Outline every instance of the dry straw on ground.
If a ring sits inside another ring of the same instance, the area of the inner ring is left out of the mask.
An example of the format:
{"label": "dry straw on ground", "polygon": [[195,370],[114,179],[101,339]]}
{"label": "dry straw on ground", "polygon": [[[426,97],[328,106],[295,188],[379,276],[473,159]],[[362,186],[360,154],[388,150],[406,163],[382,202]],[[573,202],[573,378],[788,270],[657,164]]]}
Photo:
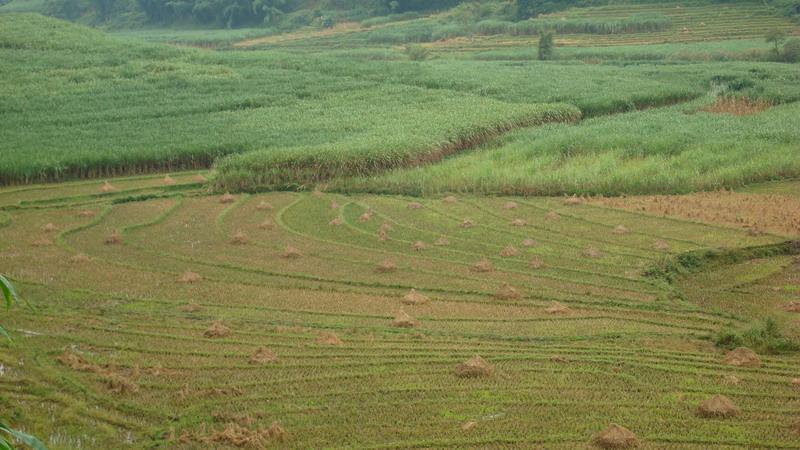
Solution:
{"label": "dry straw on ground", "polygon": [[180,440],[185,443],[189,443],[195,441],[208,445],[212,448],[227,447],[231,446],[241,448],[264,449],[277,442],[284,442],[287,438],[287,434],[283,428],[275,421],[269,428],[250,429],[233,422],[225,425],[223,429],[219,430],[212,429],[209,431],[202,431],[193,435],[189,434],[182,435]]}
{"label": "dry straw on ground", "polygon": [[541,269],[545,267],[545,263],[543,259],[539,256],[533,256],[529,261],[528,266],[533,269]]}
{"label": "dry straw on ground", "polygon": [[420,203],[416,202],[412,202],[407,205],[407,209],[411,210],[415,210],[422,209],[423,205]]}
{"label": "dry straw on ground", "polygon": [[502,300],[508,300],[521,298],[521,294],[518,290],[507,283],[504,283],[495,293],[495,297]]}
{"label": "dry straw on ground", "polygon": [[200,305],[196,303],[193,302],[186,305],[181,309],[184,310],[182,311],[191,313],[200,311],[202,309]]}
{"label": "dry straw on ground", "polygon": [[417,321],[405,312],[401,310],[394,318],[391,323],[393,327],[406,328],[412,328],[417,326]]}
{"label": "dry straw on ground", "polygon": [[518,218],[511,221],[511,225],[517,227],[522,227],[527,225],[527,222],[524,220],[520,218]]}
{"label": "dry straw on ground", "polygon": [[760,359],[756,353],[750,349],[745,347],[739,347],[727,353],[723,361],[724,364],[741,367],[760,367],[761,363]]}
{"label": "dry straw on ground", "polygon": [[731,399],[723,395],[716,395],[708,399],[703,401],[698,405],[697,412],[699,416],[709,418],[722,418],[733,417],[739,414],[739,410]]}
{"label": "dry straw on ground", "polygon": [[453,204],[457,202],[457,198],[454,196],[450,195],[443,198],[443,203],[449,204]]}
{"label": "dry straw on ground", "polygon": [[274,352],[267,348],[262,346],[258,348],[254,354],[249,358],[249,363],[254,365],[261,364],[273,363],[278,361],[278,357]]}
{"label": "dry straw on ground", "polygon": [[723,383],[726,384],[733,385],[737,385],[741,383],[741,379],[738,377],[734,375],[726,375],[723,380]]}
{"label": "dry straw on ground", "polygon": [[96,213],[94,211],[90,210],[83,210],[78,213],[78,214],[79,217],[84,218],[88,218],[95,217]]}
{"label": "dry straw on ground", "polygon": [[427,249],[427,244],[421,241],[416,241],[411,244],[411,246],[412,250],[417,251],[421,251]]}
{"label": "dry straw on ground", "polygon": [[102,186],[101,186],[100,190],[104,193],[108,193],[116,190],[116,188],[107,181],[106,180]]}
{"label": "dry straw on ground", "polygon": [[105,238],[104,243],[107,245],[114,245],[121,244],[122,242],[122,238],[118,232],[116,231],[115,231]]}
{"label": "dry straw on ground", "polygon": [[243,245],[249,243],[249,239],[247,235],[243,232],[239,231],[233,235],[231,239],[230,243],[236,245]]}
{"label": "dry straw on ground", "polygon": [[439,237],[434,243],[434,245],[439,246],[446,246],[450,244],[450,242],[448,238],[441,236],[443,237]]}
{"label": "dry straw on ground", "polygon": [[613,233],[617,235],[624,235],[629,233],[629,229],[625,226],[620,224],[621,225],[618,225],[614,228]]}
{"label": "dry straw on ground", "polygon": [[331,332],[322,332],[318,335],[317,344],[324,345],[328,345],[337,346],[342,345],[343,342],[341,340],[337,335]]}
{"label": "dry straw on ground", "polygon": [[287,246],[284,250],[281,256],[284,258],[289,259],[295,259],[299,258],[303,256],[299,249],[296,248],[290,245],[287,245]]}
{"label": "dry straw on ground", "polygon": [[595,247],[590,245],[585,248],[585,249],[581,251],[581,256],[588,258],[598,258],[602,257],[602,252],[598,249]]}
{"label": "dry straw on ground", "polygon": [[176,184],[176,181],[168,174],[166,174],[162,182],[166,185],[172,185]]}
{"label": "dry straw on ground", "polygon": [[203,183],[207,181],[207,179],[204,175],[200,174],[198,174],[193,177],[193,181]]}
{"label": "dry straw on ground", "polygon": [[766,100],[758,99],[750,99],[746,97],[732,96],[719,96],[709,105],[699,111],[722,114],[729,114],[739,116],[756,114],[764,111],[772,107],[772,103]]}
{"label": "dry straw on ground", "polygon": [[200,274],[190,271],[186,271],[178,277],[178,281],[181,283],[193,284],[202,281],[202,277]]}
{"label": "dry straw on ground", "polygon": [[494,270],[492,263],[486,258],[483,258],[473,264],[470,268],[471,271],[479,273],[483,273],[490,272]]}
{"label": "dry straw on ground", "polygon": [[667,251],[670,249],[670,245],[666,242],[663,240],[656,240],[653,245],[653,248],[658,251]]}
{"label": "dry straw on ground", "polygon": [[343,224],[343,220],[340,218],[339,217],[332,219],[328,224],[331,226],[340,226]]}
{"label": "dry straw on ground", "polygon": [[569,308],[561,303],[557,302],[554,302],[544,310],[549,314],[567,314],[571,311]]}
{"label": "dry straw on ground", "polygon": [[371,220],[372,216],[372,214],[368,212],[366,212],[359,216],[358,221],[364,223],[362,222],[367,222]]}
{"label": "dry straw on ground", "polygon": [[233,203],[236,199],[235,197],[228,192],[225,193],[225,194],[220,197],[220,203],[226,204]]}
{"label": "dry straw on ground", "polygon": [[466,229],[471,228],[475,226],[475,222],[470,219],[465,219],[461,222],[460,226],[461,228],[465,228]]}
{"label": "dry straw on ground", "polygon": [[538,244],[535,240],[528,238],[527,238],[522,241],[521,246],[526,248],[530,248],[538,246]]}
{"label": "dry straw on ground", "polygon": [[628,449],[637,447],[639,445],[639,441],[634,433],[625,427],[615,424],[611,424],[610,426],[599,433],[594,437],[593,444],[604,449]]}
{"label": "dry straw on ground", "polygon": [[796,301],[791,301],[784,307],[785,311],[790,312],[796,313],[800,312],[800,302]]}
{"label": "dry straw on ground", "polygon": [[512,201],[508,201],[503,205],[503,209],[509,210],[513,210],[518,208],[518,204],[517,203]]}
{"label": "dry straw on ground", "polygon": [[457,365],[455,371],[456,375],[460,377],[467,378],[487,377],[492,375],[494,369],[481,357],[477,355],[468,360]]}
{"label": "dry straw on ground", "polygon": [[58,231],[58,227],[52,223],[47,223],[42,227],[42,231],[48,233]]}
{"label": "dry straw on ground", "polygon": [[339,209],[340,205],[334,200],[331,200],[330,204],[330,208],[331,210],[335,210]]}
{"label": "dry straw on ground", "polygon": [[274,206],[270,203],[266,201],[262,200],[257,206],[256,209],[260,211],[265,211],[272,210]]}
{"label": "dry straw on ground", "polygon": [[379,232],[380,231],[386,232],[394,230],[391,224],[387,222],[383,222],[379,228]]}
{"label": "dry straw on ground", "polygon": [[375,272],[380,273],[388,273],[395,272],[398,268],[393,261],[387,259],[379,263],[375,267]]}
{"label": "dry straw on ground", "polygon": [[82,253],[78,253],[70,258],[69,261],[71,263],[76,263],[74,264],[90,262],[91,261],[89,257],[86,254]]}
{"label": "dry straw on ground", "polygon": [[31,245],[35,247],[43,247],[52,246],[53,242],[49,239],[45,238],[39,238],[35,240],[34,240]]}
{"label": "dry straw on ground", "polygon": [[517,256],[519,252],[518,251],[514,246],[510,245],[505,247],[500,251],[499,255],[504,258]]}
{"label": "dry straw on ground", "polygon": [[554,211],[549,211],[549,212],[545,214],[545,220],[550,221],[554,221],[559,220],[561,216],[556,212]]}
{"label": "dry straw on ground", "polygon": [[224,325],[219,321],[213,323],[204,331],[203,336],[207,338],[215,338],[226,337],[231,334],[231,329]]}
{"label": "dry straw on ground", "polygon": [[579,205],[583,203],[583,199],[574,195],[566,198],[565,199],[563,203],[566,205],[571,206]]}
{"label": "dry straw on ground", "polygon": [[421,294],[412,288],[409,293],[404,296],[401,302],[408,305],[419,305],[424,304],[429,302],[430,300],[426,295]]}
{"label": "dry straw on ground", "polygon": [[275,228],[275,225],[273,221],[269,219],[265,219],[260,225],[259,223],[259,228],[263,230],[270,230]]}

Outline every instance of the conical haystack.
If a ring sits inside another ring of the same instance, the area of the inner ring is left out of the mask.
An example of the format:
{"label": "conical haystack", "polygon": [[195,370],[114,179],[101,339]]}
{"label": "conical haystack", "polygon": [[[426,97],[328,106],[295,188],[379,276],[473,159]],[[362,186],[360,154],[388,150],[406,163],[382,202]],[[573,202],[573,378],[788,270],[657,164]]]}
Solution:
{"label": "conical haystack", "polygon": [[475,222],[470,219],[465,219],[461,222],[460,227],[463,228],[468,229],[473,227],[475,226]]}
{"label": "conical haystack", "polygon": [[533,269],[541,269],[545,267],[545,263],[543,259],[539,256],[533,256],[530,260],[528,264],[529,267]]}
{"label": "conical haystack", "polygon": [[670,245],[666,242],[662,240],[656,240],[653,245],[653,249],[660,251],[667,251],[670,249]]}
{"label": "conical haystack", "polygon": [[509,210],[513,210],[518,208],[518,204],[517,203],[512,201],[508,201],[503,205],[503,209]]}
{"label": "conical haystack", "polygon": [[474,272],[481,273],[490,272],[494,270],[491,262],[487,258],[483,258],[475,263],[469,269]]}
{"label": "conical haystack", "polygon": [[468,360],[457,365],[455,370],[455,374],[460,377],[467,378],[487,377],[492,375],[494,369],[481,357],[477,355]]}
{"label": "conical haystack", "polygon": [[793,312],[795,313],[800,312],[800,302],[796,301],[792,301],[785,305],[784,309],[788,312]]}
{"label": "conical haystack", "polygon": [[182,307],[182,311],[187,312],[197,312],[201,310],[202,308],[199,304],[195,303],[190,303]]}
{"label": "conical haystack", "polygon": [[331,226],[340,226],[343,224],[343,220],[340,218],[339,217],[332,219],[328,224]]}
{"label": "conical haystack", "polygon": [[450,244],[450,241],[445,237],[439,237],[434,243],[434,245],[439,246],[446,246]]}
{"label": "conical haystack", "polygon": [[456,203],[457,202],[457,198],[454,196],[450,195],[443,198],[443,203],[450,204]]}
{"label": "conical haystack", "polygon": [[395,317],[391,323],[393,327],[406,328],[412,328],[417,326],[417,321],[405,312],[401,310]]}
{"label": "conical haystack", "polygon": [[415,210],[422,209],[423,205],[420,203],[416,202],[412,202],[407,205],[407,209],[411,210]]}
{"label": "conical haystack", "polygon": [[216,338],[230,336],[231,332],[230,328],[229,328],[218,321],[211,324],[208,329],[207,328],[203,334],[203,336],[207,338]]}
{"label": "conical haystack", "polygon": [[116,188],[107,181],[105,181],[101,188],[100,187],[101,192],[106,193],[116,190]]}
{"label": "conical haystack", "polygon": [[551,221],[555,221],[560,219],[561,216],[556,212],[554,211],[549,211],[549,212],[545,214],[545,220]]}
{"label": "conical haystack", "polygon": [[198,283],[203,280],[200,274],[190,271],[186,271],[177,278],[180,283],[185,283],[189,284]]}
{"label": "conical haystack", "polygon": [[424,242],[420,241],[416,241],[411,244],[411,248],[415,251],[421,251],[427,249],[427,245]]}
{"label": "conical haystack", "polygon": [[53,242],[49,239],[45,238],[40,238],[35,240],[34,240],[31,245],[35,247],[43,247],[52,246]]}
{"label": "conical haystack", "polygon": [[388,240],[388,236],[385,230],[379,229],[377,233],[377,237],[379,242],[384,242]]}
{"label": "conical haystack", "polygon": [[711,398],[701,402],[698,406],[697,412],[699,416],[710,418],[722,418],[733,417],[739,414],[739,410],[729,398],[723,395],[716,395]]}
{"label": "conical haystack", "polygon": [[225,194],[221,196],[219,201],[224,204],[233,203],[236,199],[235,197],[228,192],[225,193]]}
{"label": "conical haystack", "polygon": [[583,199],[574,195],[571,196],[566,198],[565,199],[563,203],[566,205],[571,206],[579,205],[583,203]]}
{"label": "conical haystack", "polygon": [[231,239],[230,243],[236,245],[243,245],[248,243],[249,239],[247,235],[243,232],[239,231],[233,235]]}
{"label": "conical haystack", "polygon": [[521,293],[518,290],[507,283],[504,283],[495,293],[495,297],[499,299],[506,300],[517,299],[521,297]]}
{"label": "conical haystack", "polygon": [[331,200],[330,204],[330,208],[331,210],[335,210],[339,209],[340,205],[334,200]]}
{"label": "conical haystack", "polygon": [[107,245],[112,245],[121,244],[122,242],[122,238],[118,232],[116,231],[115,231],[105,238],[104,243]]}
{"label": "conical haystack", "polygon": [[278,357],[274,352],[267,348],[262,346],[258,348],[254,354],[249,358],[249,363],[254,365],[258,364],[262,364],[273,363],[278,361]]}
{"label": "conical haystack", "polygon": [[284,258],[289,259],[295,259],[299,258],[303,256],[301,252],[296,248],[288,244],[281,256]]}
{"label": "conical haystack", "polygon": [[611,424],[610,426],[599,433],[595,436],[592,442],[598,447],[605,449],[628,449],[637,447],[639,442],[635,434],[626,428],[616,424]]}
{"label": "conical haystack", "polygon": [[391,224],[387,222],[383,222],[379,228],[379,231],[383,231],[386,232],[394,230]]}
{"label": "conical haystack", "polygon": [[742,367],[760,367],[761,363],[760,359],[754,351],[745,347],[739,347],[727,353],[723,361],[724,364]]}
{"label": "conical haystack", "polygon": [[395,272],[398,268],[393,261],[387,259],[377,264],[375,268],[375,272],[380,273],[388,273]]}
{"label": "conical haystack", "polygon": [[193,179],[196,182],[203,183],[207,181],[207,178],[202,174],[198,174],[194,176]]}
{"label": "conical haystack", "polygon": [[612,232],[617,235],[624,235],[629,233],[629,229],[623,225],[620,224],[615,227]]}
{"label": "conical haystack", "polygon": [[372,219],[372,214],[368,212],[366,212],[359,216],[358,221],[364,223],[362,222],[367,222]]}
{"label": "conical haystack", "polygon": [[83,210],[78,213],[78,216],[82,218],[88,218],[95,217],[96,213],[94,211],[90,210]]}
{"label": "conical haystack", "polygon": [[529,248],[538,246],[538,243],[534,240],[529,238],[525,238],[521,243],[522,247]]}
{"label": "conical haystack", "polygon": [[410,292],[403,297],[402,303],[409,305],[419,305],[427,303],[431,300],[426,296],[417,292],[413,287]]}
{"label": "conical haystack", "polygon": [[275,225],[273,221],[269,219],[265,219],[260,225],[259,223],[259,228],[263,230],[270,230],[275,228]]}
{"label": "conical haystack", "polygon": [[262,200],[257,206],[256,209],[260,211],[268,211],[273,209],[273,205],[270,203],[266,201]]}
{"label": "conical haystack", "polygon": [[558,302],[554,302],[544,310],[549,314],[567,314],[571,311],[568,307]]}
{"label": "conical haystack", "polygon": [[741,379],[738,377],[734,375],[726,375],[723,380],[723,383],[726,384],[733,385],[737,385],[741,383]]}
{"label": "conical haystack", "polygon": [[85,254],[81,253],[78,253],[70,258],[69,261],[72,263],[83,263],[90,262],[90,258]]}
{"label": "conical haystack", "polygon": [[527,225],[527,223],[525,220],[518,218],[511,221],[511,225],[517,227],[522,227]]}
{"label": "conical haystack", "polygon": [[317,344],[324,345],[336,345],[334,346],[342,345],[343,342],[341,340],[336,334],[329,332],[321,332],[318,337]]}
{"label": "conical haystack", "polygon": [[168,173],[164,178],[162,182],[166,185],[172,185],[176,184],[176,182]]}
{"label": "conical haystack", "polygon": [[602,257],[602,252],[598,249],[595,247],[590,245],[585,248],[585,249],[581,251],[581,256],[585,257],[586,258],[598,258]]}
{"label": "conical haystack", "polygon": [[513,257],[518,255],[518,250],[513,246],[510,245],[505,247],[500,251],[499,255],[502,257]]}
{"label": "conical haystack", "polygon": [[58,227],[56,226],[52,223],[47,223],[42,227],[42,231],[46,233],[54,232],[58,230]]}

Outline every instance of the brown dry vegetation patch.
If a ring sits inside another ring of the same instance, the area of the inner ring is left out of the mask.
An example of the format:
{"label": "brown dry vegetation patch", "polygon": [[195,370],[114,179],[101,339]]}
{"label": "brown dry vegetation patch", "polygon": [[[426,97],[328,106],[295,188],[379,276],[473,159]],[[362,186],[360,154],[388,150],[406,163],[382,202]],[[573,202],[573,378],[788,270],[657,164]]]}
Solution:
{"label": "brown dry vegetation patch", "polygon": [[58,227],[52,223],[47,223],[42,227],[42,231],[46,233],[48,233],[58,231]]}
{"label": "brown dry vegetation patch", "polygon": [[275,228],[275,226],[273,222],[269,219],[265,219],[260,225],[259,223],[259,228],[263,230],[270,230]]}
{"label": "brown dry vegetation patch", "polygon": [[426,296],[421,294],[414,289],[410,289],[412,290],[402,298],[402,303],[409,305],[415,305],[426,304],[431,300]]}
{"label": "brown dry vegetation patch", "polygon": [[411,244],[411,246],[412,250],[417,251],[421,251],[427,249],[427,244],[421,241],[416,241]]}
{"label": "brown dry vegetation patch", "polygon": [[185,312],[197,312],[201,310],[202,308],[199,304],[195,303],[190,303],[186,305],[181,309]]}
{"label": "brown dry vegetation patch", "polygon": [[95,216],[96,214],[94,211],[90,210],[83,210],[78,213],[78,217],[85,218],[90,218]]}
{"label": "brown dry vegetation patch", "polygon": [[395,317],[392,322],[392,326],[402,328],[412,328],[417,326],[418,322],[404,311],[401,310]]}
{"label": "brown dry vegetation patch", "polygon": [[530,260],[528,264],[529,267],[533,269],[540,269],[545,267],[545,264],[542,258],[538,256],[533,256]]}
{"label": "brown dry vegetation patch", "polygon": [[711,398],[701,402],[698,406],[697,412],[701,417],[714,418],[721,418],[732,417],[738,415],[740,411],[732,401],[732,400],[723,395],[716,395]]}
{"label": "brown dry vegetation patch", "polygon": [[115,231],[105,238],[104,243],[107,245],[114,245],[121,244],[122,242],[122,238],[120,234],[116,231]]}
{"label": "brown dry vegetation patch", "polygon": [[374,269],[376,273],[391,273],[397,271],[398,267],[393,261],[387,259],[377,264]]}
{"label": "brown dry vegetation patch", "polygon": [[515,288],[507,283],[504,283],[495,293],[495,297],[499,299],[506,300],[516,299],[521,298],[521,293]]}
{"label": "brown dry vegetation patch", "polygon": [[483,258],[473,264],[470,268],[471,271],[479,273],[485,273],[490,272],[494,270],[492,263],[486,258]]}
{"label": "brown dry vegetation patch", "polygon": [[230,335],[232,330],[218,321],[213,323],[204,331],[203,336],[207,338],[213,338],[226,337]]}
{"label": "brown dry vegetation patch", "polygon": [[278,357],[274,352],[269,349],[265,347],[259,347],[253,355],[249,359],[249,363],[254,365],[261,364],[273,363],[278,361]]}
{"label": "brown dry vegetation patch", "polygon": [[272,204],[263,200],[257,205],[256,209],[260,211],[270,210],[274,209],[273,208]]}
{"label": "brown dry vegetation patch", "polygon": [[179,276],[178,281],[181,283],[191,284],[198,283],[202,280],[202,276],[199,274],[191,271],[187,271]]}
{"label": "brown dry vegetation patch", "polygon": [[611,424],[610,426],[596,435],[593,440],[594,445],[604,449],[623,449],[634,448],[639,445],[638,439],[634,433],[625,427],[615,424]]}
{"label": "brown dry vegetation patch", "polygon": [[318,336],[316,343],[322,345],[328,345],[337,346],[342,345],[342,341],[335,333],[329,332],[321,332]]}
{"label": "brown dry vegetation patch", "polygon": [[513,210],[518,208],[518,204],[517,203],[512,201],[505,202],[502,208],[508,210]]}
{"label": "brown dry vegetation patch", "polygon": [[450,240],[445,237],[439,237],[434,243],[434,245],[439,246],[446,246],[450,244]]}
{"label": "brown dry vegetation patch", "polygon": [[79,355],[67,349],[56,359],[63,365],[77,371],[93,373],[99,375],[107,387],[111,392],[119,394],[132,393],[136,393],[139,389],[138,385],[125,376],[115,372],[113,368],[94,364],[89,362]]}
{"label": "brown dry vegetation patch", "polygon": [[745,97],[739,97],[721,96],[716,98],[714,102],[700,109],[700,111],[713,113],[726,114],[730,114],[738,116],[757,114],[766,110],[773,106],[771,102],[761,99],[752,99]]}
{"label": "brown dry vegetation patch", "polygon": [[166,185],[172,185],[176,184],[176,181],[168,174],[166,174],[162,182]]}
{"label": "brown dry vegetation patch", "polygon": [[499,255],[504,258],[517,256],[518,255],[518,251],[514,246],[510,245],[505,247],[500,251]]}
{"label": "brown dry vegetation patch", "polygon": [[558,302],[554,302],[544,310],[549,314],[567,314],[571,311],[568,307]]}
{"label": "brown dry vegetation patch", "polygon": [[723,361],[724,364],[741,367],[760,367],[761,363],[760,359],[754,351],[745,347],[739,347],[727,353]]}
{"label": "brown dry vegetation patch", "polygon": [[196,442],[209,445],[213,448],[219,448],[219,446],[230,446],[242,448],[259,449],[265,449],[275,443],[279,443],[284,442],[287,438],[287,433],[277,422],[273,422],[270,427],[253,429],[245,427],[233,422],[227,424],[221,429],[216,429],[212,427],[206,430],[204,426],[195,433],[183,433],[180,439],[183,443]]}
{"label": "brown dry vegetation patch", "polygon": [[475,226],[475,222],[473,220],[469,219],[465,219],[461,222],[460,226],[461,228],[465,228],[466,229],[471,228]]}
{"label": "brown dry vegetation patch", "polygon": [[757,232],[765,231],[785,235],[800,235],[800,199],[782,195],[738,193],[731,191],[722,190],[713,192],[707,192],[685,195],[640,196],[612,198],[592,198],[592,203],[615,208],[638,211],[654,215],[672,217],[708,223],[739,227]]}
{"label": "brown dry vegetation patch", "polygon": [[288,244],[281,256],[284,258],[289,259],[295,259],[299,258],[303,256],[302,252],[298,249]]}
{"label": "brown dry vegetation patch", "polygon": [[522,241],[521,245],[526,248],[530,248],[538,246],[538,244],[535,240],[528,238],[527,238]]}
{"label": "brown dry vegetation patch", "polygon": [[523,227],[527,225],[527,223],[525,220],[517,218],[517,219],[512,220],[511,225],[514,226],[519,227]]}
{"label": "brown dry vegetation patch", "polygon": [[457,202],[457,198],[454,196],[450,195],[443,198],[443,203],[449,204],[453,204]]}
{"label": "brown dry vegetation patch", "polygon": [[424,208],[422,207],[424,206],[420,203],[416,202],[412,202],[407,205],[407,209],[412,210],[416,210]]}
{"label": "brown dry vegetation patch", "polygon": [[245,48],[269,44],[275,44],[289,42],[297,40],[335,35],[342,33],[349,33],[361,31],[361,25],[357,22],[342,22],[336,24],[332,27],[313,31],[299,31],[243,40],[233,44],[233,48]]}
{"label": "brown dry vegetation patch", "polygon": [[243,232],[239,231],[232,236],[230,243],[236,245],[243,245],[248,243],[249,239],[247,235]]}
{"label": "brown dry vegetation patch", "polygon": [[68,262],[76,264],[90,262],[90,258],[85,254],[83,253],[78,253],[70,258]]}
{"label": "brown dry vegetation patch", "polygon": [[487,377],[493,374],[493,368],[480,356],[476,355],[468,360],[457,365],[455,371],[456,375],[463,378],[468,378]]}
{"label": "brown dry vegetation patch", "polygon": [[101,192],[106,193],[108,193],[116,190],[116,188],[107,181],[100,187]]}
{"label": "brown dry vegetation patch", "polygon": [[342,219],[337,217],[337,218],[332,219],[329,223],[330,226],[340,226],[344,223]]}

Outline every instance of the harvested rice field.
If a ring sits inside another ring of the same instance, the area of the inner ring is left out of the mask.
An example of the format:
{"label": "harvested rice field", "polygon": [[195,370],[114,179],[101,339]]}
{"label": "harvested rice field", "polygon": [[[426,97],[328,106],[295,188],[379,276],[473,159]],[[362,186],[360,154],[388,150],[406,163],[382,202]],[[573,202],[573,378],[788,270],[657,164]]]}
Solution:
{"label": "harvested rice field", "polygon": [[[313,192],[209,193],[203,186],[204,175],[195,172],[0,189],[0,265],[32,308],[19,304],[2,320],[16,341],[0,348],[0,410],[53,449],[118,448],[554,448],[800,448],[800,356],[781,347],[800,335],[800,261],[796,227],[775,225],[780,216],[754,211],[766,221],[758,234],[712,209],[722,201],[714,195],[672,197],[667,200],[492,197],[449,195],[422,198]],[[785,182],[753,187],[740,204],[747,206],[778,195],[797,205],[797,183]],[[669,205],[679,213],[650,208],[650,204]]]}

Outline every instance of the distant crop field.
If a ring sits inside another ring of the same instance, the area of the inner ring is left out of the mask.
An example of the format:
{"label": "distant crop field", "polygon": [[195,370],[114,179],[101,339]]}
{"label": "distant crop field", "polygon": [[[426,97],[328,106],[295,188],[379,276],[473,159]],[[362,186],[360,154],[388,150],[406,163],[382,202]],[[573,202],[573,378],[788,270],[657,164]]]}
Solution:
{"label": "distant crop field", "polygon": [[[578,198],[529,198],[446,195],[424,199],[389,196],[278,192],[254,195],[204,195],[203,174],[178,174],[0,189],[0,256],[4,269],[35,309],[15,308],[3,323],[18,338],[18,345],[0,347],[0,408],[56,449],[108,448],[359,447],[515,446],[584,447],[613,422],[630,429],[644,448],[706,448],[710,446],[794,448],[797,441],[791,430],[798,410],[797,354],[772,354],[748,341],[759,352],[760,367],[730,365],[731,355],[712,343],[721,331],[757,328],[761,316],[777,317],[779,327],[795,338],[799,316],[786,309],[796,296],[797,267],[784,236],[599,206]],[[673,280],[645,274],[679,255],[745,247],[762,249],[758,263],[749,260]],[[707,418],[699,403],[720,394],[731,400],[736,416]],[[727,282],[738,273],[748,274],[748,289]],[[730,294],[751,306],[744,311],[729,302]]]}

